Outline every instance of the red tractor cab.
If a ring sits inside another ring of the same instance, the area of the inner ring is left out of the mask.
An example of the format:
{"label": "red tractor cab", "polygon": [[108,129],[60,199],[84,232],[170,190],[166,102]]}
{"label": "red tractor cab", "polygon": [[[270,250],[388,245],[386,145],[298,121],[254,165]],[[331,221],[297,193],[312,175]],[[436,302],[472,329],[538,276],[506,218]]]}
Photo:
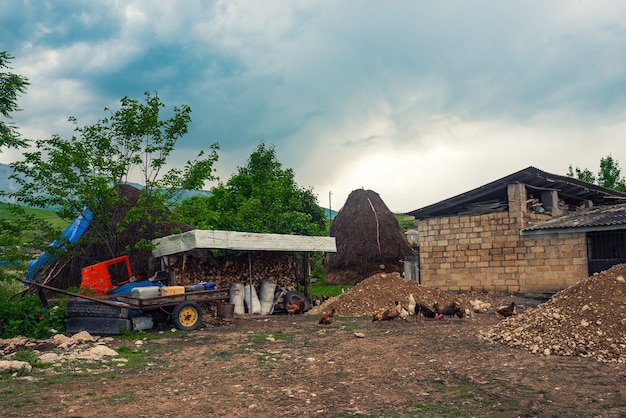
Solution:
{"label": "red tractor cab", "polygon": [[87,289],[95,292],[101,295],[107,295],[107,292],[116,287],[130,282],[134,280],[129,260],[127,256],[121,256],[82,268],[81,273],[81,282],[80,289]]}

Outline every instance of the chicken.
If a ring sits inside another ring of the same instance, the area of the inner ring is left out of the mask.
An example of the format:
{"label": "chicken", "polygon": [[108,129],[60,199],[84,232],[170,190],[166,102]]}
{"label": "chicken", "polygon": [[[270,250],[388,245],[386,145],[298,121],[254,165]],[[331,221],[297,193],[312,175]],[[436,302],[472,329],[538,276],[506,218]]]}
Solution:
{"label": "chicken", "polygon": [[372,322],[381,321],[382,321],[383,313],[386,310],[382,308],[374,311],[372,315]]}
{"label": "chicken", "polygon": [[409,293],[407,309],[409,314],[412,315],[416,314],[415,313],[416,302],[413,295],[413,291]]}
{"label": "chicken", "polygon": [[318,324],[323,325],[328,325],[332,324],[334,320],[334,316],[336,313],[336,309],[334,308],[333,307],[331,311],[324,314],[323,314],[318,323]]}
{"label": "chicken", "polygon": [[429,318],[431,319],[436,317],[436,313],[425,305],[420,303],[416,303],[415,310],[415,314],[416,316],[420,314],[421,313],[424,317]]}
{"label": "chicken", "polygon": [[393,320],[396,318],[400,317],[402,307],[399,301],[394,301],[395,306],[394,307],[385,309],[382,314],[382,320]]}
{"label": "chicken", "polygon": [[303,313],[304,306],[305,304],[303,299],[298,299],[294,304],[286,303],[285,305],[286,311],[287,309],[288,314],[293,315],[299,313]]}
{"label": "chicken", "polygon": [[448,304],[442,305],[437,302],[433,307],[436,313],[440,315],[448,316],[449,317],[457,316],[463,319],[464,313],[459,304],[455,302],[452,302]]}
{"label": "chicken", "polygon": [[404,320],[407,321],[410,314],[408,310],[403,307],[400,310],[399,317]]}
{"label": "chicken", "polygon": [[517,314],[515,308],[515,303],[511,301],[510,305],[506,306],[502,306],[496,309],[496,313],[505,317],[508,317]]}

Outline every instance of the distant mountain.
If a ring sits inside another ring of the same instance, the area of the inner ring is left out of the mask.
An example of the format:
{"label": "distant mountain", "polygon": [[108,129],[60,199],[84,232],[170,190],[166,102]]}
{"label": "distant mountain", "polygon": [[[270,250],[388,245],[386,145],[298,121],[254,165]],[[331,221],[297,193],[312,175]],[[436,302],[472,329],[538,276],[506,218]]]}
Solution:
{"label": "distant mountain", "polygon": [[[15,192],[18,188],[17,183],[13,180],[8,178],[12,173],[13,175],[13,171],[9,165],[0,163],[0,190],[8,193]],[[0,197],[0,202],[9,202],[9,199],[3,198],[5,197]]]}
{"label": "distant mountain", "polygon": [[331,220],[335,219],[336,215],[337,215],[338,211],[332,210],[330,210],[327,208],[322,207],[323,211],[324,210],[326,218],[328,219],[330,217]]}

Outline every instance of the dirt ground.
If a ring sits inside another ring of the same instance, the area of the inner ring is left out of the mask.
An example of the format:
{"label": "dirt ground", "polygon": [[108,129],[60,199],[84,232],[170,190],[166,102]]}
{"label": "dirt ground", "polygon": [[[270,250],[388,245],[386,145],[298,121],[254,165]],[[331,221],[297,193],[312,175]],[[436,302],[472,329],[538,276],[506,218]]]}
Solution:
{"label": "dirt ground", "polygon": [[116,363],[106,360],[95,365],[87,362],[73,363],[73,367],[35,372],[23,378],[17,377],[0,381],[0,415],[8,417],[202,417],[206,416],[245,417],[298,416],[479,417],[626,417],[626,376],[623,364],[599,362],[595,359],[537,354],[482,339],[479,335],[505,319],[490,312],[461,319],[430,320],[420,317],[407,321],[373,322],[367,317],[337,317],[331,326],[319,326],[314,315],[235,318],[231,320],[210,320],[204,329],[187,333],[154,330],[139,346],[132,341],[114,339],[108,346],[127,345],[145,350],[145,360],[139,364]]}
{"label": "dirt ground", "polygon": [[[207,315],[202,328],[192,332],[173,332],[165,325],[141,334],[137,340],[118,337],[98,340],[95,344],[126,351],[126,362],[112,356],[97,360],[76,359],[56,362],[52,367],[11,375],[0,375],[0,416],[7,417],[288,417],[626,417],[626,280],[626,265],[620,265],[560,292],[545,301],[504,294],[449,294],[391,275],[377,274],[303,315],[237,316],[232,319],[218,319]],[[409,292],[421,303],[458,301],[467,311],[463,318],[428,319],[421,316],[401,320],[372,322],[371,311],[393,305],[395,299],[405,305]],[[63,350],[45,340],[21,347],[40,352]],[[497,305],[515,303],[517,315],[505,318],[493,313]],[[333,324],[318,325],[321,314],[332,308],[338,310]],[[0,358],[8,358],[18,349],[0,341]]]}

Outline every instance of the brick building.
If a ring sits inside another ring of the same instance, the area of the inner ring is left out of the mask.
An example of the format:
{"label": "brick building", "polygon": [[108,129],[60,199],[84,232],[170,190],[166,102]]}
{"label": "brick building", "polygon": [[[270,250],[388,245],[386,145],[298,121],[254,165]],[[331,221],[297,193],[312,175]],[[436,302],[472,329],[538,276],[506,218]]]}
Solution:
{"label": "brick building", "polygon": [[449,291],[501,291],[531,294],[550,294],[576,283],[594,272],[603,270],[615,264],[626,262],[626,194],[568,177],[550,174],[532,167],[520,171],[465,193],[408,213],[417,219],[419,252],[419,280],[421,284]]}

